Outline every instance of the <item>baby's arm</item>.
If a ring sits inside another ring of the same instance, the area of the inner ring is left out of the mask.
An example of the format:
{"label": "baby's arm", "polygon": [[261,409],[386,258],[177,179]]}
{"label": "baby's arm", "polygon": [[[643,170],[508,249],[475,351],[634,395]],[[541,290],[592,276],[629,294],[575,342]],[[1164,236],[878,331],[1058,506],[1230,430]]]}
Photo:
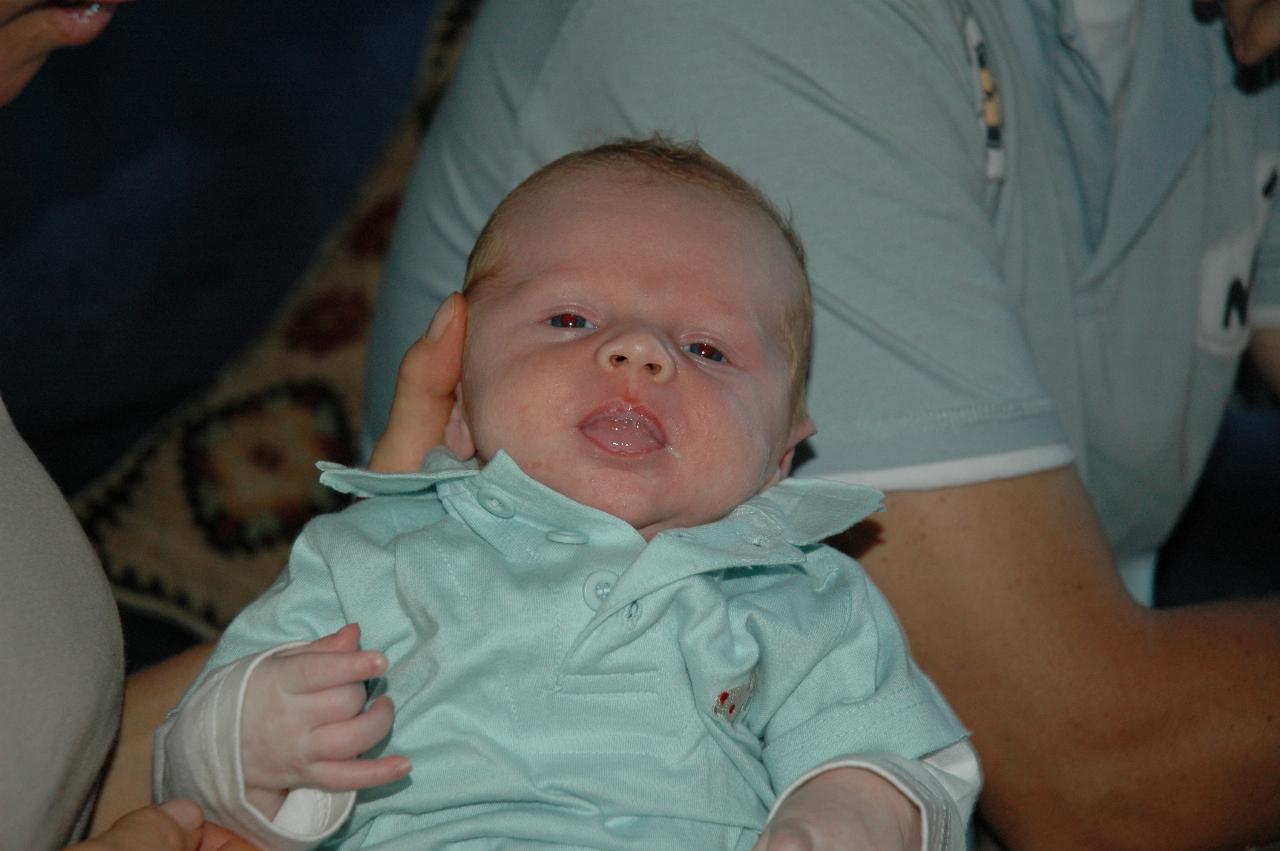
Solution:
{"label": "baby's arm", "polygon": [[348,625],[335,634],[264,659],[250,676],[245,689],[240,732],[240,750],[246,800],[268,819],[274,818],[290,790],[306,787],[337,793],[377,786],[402,778],[411,770],[407,758],[387,755],[373,760],[357,758],[384,738],[392,726],[393,708],[390,699],[383,695],[365,710],[366,692],[362,681],[382,675],[386,669],[386,658],[379,652],[359,651],[359,626]]}
{"label": "baby's arm", "polygon": [[378,700],[364,711],[365,691],[360,680],[386,671],[383,654],[358,651],[359,629],[352,624],[308,644],[290,644],[249,655],[208,671],[182,704],[157,731],[154,773],[156,800],[186,797],[198,801],[208,818],[263,847],[301,851],[315,846],[339,829],[350,813],[355,789],[396,780],[409,772],[409,762],[401,756],[358,761],[357,755],[375,745],[389,730],[393,710],[388,700]]}
{"label": "baby's arm", "polygon": [[912,851],[921,847],[921,820],[919,807],[893,784],[877,773],[859,768],[837,768],[819,773],[791,791],[777,809],[755,847],[755,851],[820,851],[824,849],[897,849]]}

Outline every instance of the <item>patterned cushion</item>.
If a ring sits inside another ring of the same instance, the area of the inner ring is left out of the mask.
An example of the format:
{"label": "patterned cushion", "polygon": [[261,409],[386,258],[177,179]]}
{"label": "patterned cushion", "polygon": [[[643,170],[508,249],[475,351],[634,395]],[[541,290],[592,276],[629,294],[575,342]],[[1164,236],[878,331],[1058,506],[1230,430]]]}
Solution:
{"label": "patterned cushion", "polygon": [[400,198],[425,127],[458,58],[477,0],[450,0],[438,11],[412,109],[363,189],[351,213],[321,249],[265,335],[220,374],[208,391],[185,406],[134,447],[109,472],[77,494],[71,504],[97,550],[125,614],[140,613],[182,628],[196,637],[210,637],[272,582],[286,562],[292,540],[309,517],[343,507],[344,499],[317,484],[316,459],[355,460],[367,336],[373,303]]}

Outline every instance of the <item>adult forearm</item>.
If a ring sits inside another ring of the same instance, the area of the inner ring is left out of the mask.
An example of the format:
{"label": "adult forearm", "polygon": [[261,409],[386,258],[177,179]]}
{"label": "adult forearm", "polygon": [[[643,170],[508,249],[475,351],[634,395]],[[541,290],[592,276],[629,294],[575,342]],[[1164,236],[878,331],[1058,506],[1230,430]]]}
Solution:
{"label": "adult forearm", "polygon": [[1250,356],[1260,372],[1264,375],[1273,393],[1280,395],[1280,328],[1265,328],[1255,331],[1253,339],[1250,345]]}
{"label": "adult forearm", "polygon": [[1231,847],[1280,830],[1280,601],[1215,605],[1153,612],[1134,604],[1119,581],[1108,548],[1076,475],[1067,468],[1019,478],[944,490],[893,494],[862,560],[895,607],[921,665],[933,677],[972,733],[987,778],[980,807],[1011,849],[1204,848]]}
{"label": "adult forearm", "polygon": [[[1003,767],[988,763],[988,796],[983,802],[1012,849],[1095,848],[1203,849],[1240,846],[1280,836],[1280,631],[1280,601],[1205,606],[1146,614],[1138,642],[1111,651],[1100,643],[1096,665],[1074,667],[1075,694],[1057,707],[1041,706],[1044,725],[1016,743],[1020,758]],[[1040,776],[1041,792],[1028,801],[1025,780]],[[1034,753],[1036,733],[1041,737],[1040,754]]]}
{"label": "adult forearm", "polygon": [[126,681],[123,715],[119,740],[107,768],[90,832],[92,836],[107,828],[124,815],[151,802],[153,736],[168,711],[175,707],[198,674],[214,647],[214,643],[205,643],[131,676]]}

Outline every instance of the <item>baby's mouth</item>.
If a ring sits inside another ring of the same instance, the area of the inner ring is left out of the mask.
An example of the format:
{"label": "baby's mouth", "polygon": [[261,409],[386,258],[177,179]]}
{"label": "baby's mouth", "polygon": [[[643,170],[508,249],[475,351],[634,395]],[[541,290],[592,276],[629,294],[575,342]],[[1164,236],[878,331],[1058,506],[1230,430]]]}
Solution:
{"label": "baby's mouth", "polygon": [[625,456],[640,456],[663,448],[666,444],[666,436],[658,418],[642,407],[623,403],[608,405],[589,414],[579,423],[579,430],[595,444],[610,453]]}

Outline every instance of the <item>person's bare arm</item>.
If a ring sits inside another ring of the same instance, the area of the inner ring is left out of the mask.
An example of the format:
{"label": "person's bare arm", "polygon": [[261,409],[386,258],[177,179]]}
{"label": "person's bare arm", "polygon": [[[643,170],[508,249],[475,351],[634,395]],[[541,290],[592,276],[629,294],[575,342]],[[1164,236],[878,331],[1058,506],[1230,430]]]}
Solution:
{"label": "person's bare arm", "polygon": [[126,681],[121,729],[117,746],[109,762],[90,829],[90,835],[98,835],[125,815],[152,802],[151,777],[154,732],[164,720],[166,713],[178,704],[186,690],[195,679],[214,647],[214,643],[205,643],[128,677]]}
{"label": "person's bare arm", "polygon": [[987,776],[981,810],[1011,849],[1203,848],[1232,846],[1280,834],[1280,599],[1150,612],[1131,601],[1120,582],[1098,522],[1075,471],[1066,468],[991,483],[890,495],[875,538],[856,553],[896,608],[916,656],[972,731]]}
{"label": "person's bare arm", "polygon": [[1271,389],[1275,394],[1280,395],[1280,328],[1265,328],[1255,330],[1250,344],[1250,356],[1260,372],[1264,375]]}

